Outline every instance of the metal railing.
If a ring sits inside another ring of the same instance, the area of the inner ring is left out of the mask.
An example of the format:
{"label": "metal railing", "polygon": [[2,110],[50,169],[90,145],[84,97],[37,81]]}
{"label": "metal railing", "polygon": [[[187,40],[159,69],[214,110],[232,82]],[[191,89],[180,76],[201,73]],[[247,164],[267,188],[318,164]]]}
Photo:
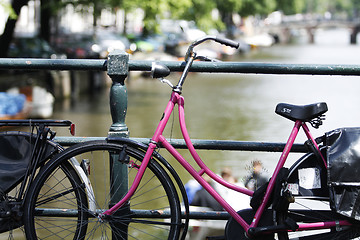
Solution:
{"label": "metal railing", "polygon": [[[91,70],[106,71],[112,80],[112,85],[110,91],[110,106],[113,123],[110,127],[109,136],[114,136],[129,137],[127,128],[125,121],[127,106],[127,94],[125,82],[126,78],[131,71],[151,71],[152,61],[145,61],[129,60],[128,54],[118,51],[110,53],[108,59],[95,60],[77,59],[72,60],[68,59],[63,60],[55,59],[0,59],[0,69],[43,70]],[[302,75],[331,75],[360,76],[360,65],[343,65],[285,64],[261,63],[225,62],[195,62],[191,68],[191,72],[228,73],[251,74],[279,74]],[[286,144],[280,143],[248,142],[240,141],[204,140],[193,140],[194,146],[198,149],[225,150],[252,151],[260,151],[281,152]],[[190,218],[203,219],[227,219],[229,215],[216,213],[215,212],[203,213],[189,213]],[[70,145],[84,141],[104,138],[91,137],[87,138],[79,137],[57,137],[56,141],[63,145]],[[161,63],[165,65],[172,71],[182,71],[185,65],[184,62],[176,61],[166,61]],[[177,148],[185,148],[186,146],[183,140],[173,139],[169,142]],[[292,149],[293,152],[306,152],[306,147],[301,144],[295,144]],[[148,144],[151,139],[140,138],[133,139]]]}
{"label": "metal railing", "polygon": [[[152,61],[147,61],[129,60],[129,56],[125,52],[115,51],[109,55],[108,59],[36,59],[0,59],[0,69],[37,70],[88,70],[107,71],[113,82],[110,95],[110,106],[113,123],[108,134],[113,134],[128,137],[125,121],[127,105],[127,96],[125,80],[130,71],[151,71]],[[239,62],[217,62],[213,63],[203,62],[194,62],[190,72],[227,73],[252,74],[276,74],[299,75],[329,75],[360,76],[360,65],[300,64],[249,63]],[[194,143],[197,148],[202,149],[229,150],[266,151],[282,151],[284,144],[274,143],[263,143],[236,141],[196,140]],[[185,66],[185,62],[175,61],[165,61],[161,63],[165,65],[173,72],[181,72]],[[94,138],[57,137],[57,141],[64,145],[70,145],[79,142],[88,140]],[[172,140],[172,143],[178,148],[184,148],[186,144],[181,140]],[[303,152],[307,150],[301,145],[296,144],[291,151]],[[149,139],[135,139],[148,144]]]}

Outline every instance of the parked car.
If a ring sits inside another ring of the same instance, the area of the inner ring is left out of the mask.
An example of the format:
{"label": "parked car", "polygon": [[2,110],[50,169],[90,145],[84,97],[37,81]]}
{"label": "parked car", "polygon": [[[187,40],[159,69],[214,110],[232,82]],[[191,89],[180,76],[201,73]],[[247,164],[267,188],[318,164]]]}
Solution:
{"label": "parked car", "polygon": [[34,36],[15,36],[10,45],[8,53],[8,57],[17,58],[46,58],[59,59],[66,58],[65,54],[60,54],[55,51],[46,41],[38,37]]}
{"label": "parked car", "polygon": [[164,32],[161,34],[153,34],[145,36],[140,36],[142,35],[136,36],[128,36],[129,39],[136,44],[136,51],[149,53],[150,52],[163,52],[176,56],[180,55],[179,54],[179,46],[183,45],[188,42],[183,38],[184,37],[180,34],[179,34],[171,32]]}
{"label": "parked car", "polygon": [[91,47],[92,51],[96,52],[98,53],[100,58],[105,58],[112,51],[116,49],[128,52],[129,53],[131,52],[133,48],[131,45],[130,41],[125,37],[121,35],[114,32],[108,31],[97,31],[95,35],[94,33],[93,39],[93,43]]}
{"label": "parked car", "polygon": [[98,52],[94,52],[92,48],[93,44],[93,39],[92,35],[86,34],[66,34],[68,35],[63,35],[57,38],[55,42],[55,47],[58,51],[63,53],[67,55],[67,58],[74,59],[96,59],[100,57]]}
{"label": "parked car", "polygon": [[130,35],[127,37],[131,40],[130,41],[134,43],[136,47],[135,49],[136,51],[145,52],[160,52],[164,51],[164,38],[162,35],[154,34],[152,35],[145,36],[137,35]]}
{"label": "parked car", "polygon": [[63,35],[57,38],[55,42],[56,48],[57,50],[66,54],[68,58],[84,58],[88,59],[99,58],[107,58],[108,53],[116,49],[122,50],[131,53],[133,48],[131,44],[127,38],[115,32],[98,30],[95,34],[81,33],[75,33]]}
{"label": "parked car", "polygon": [[162,32],[167,33],[171,33],[179,35],[182,35],[182,39],[187,40],[185,41],[191,42],[205,36],[206,34],[205,32],[201,30],[196,27],[195,22],[192,21],[178,20],[165,19],[160,22],[160,25]]}

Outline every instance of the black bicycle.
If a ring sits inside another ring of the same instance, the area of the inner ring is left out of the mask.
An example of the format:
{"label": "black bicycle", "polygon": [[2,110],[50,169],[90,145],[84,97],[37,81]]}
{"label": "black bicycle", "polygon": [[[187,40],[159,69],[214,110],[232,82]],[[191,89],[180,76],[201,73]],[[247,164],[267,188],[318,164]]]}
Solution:
{"label": "black bicycle", "polygon": [[[23,210],[26,196],[35,176],[43,165],[59,152],[63,151],[63,147],[53,141],[56,133],[49,128],[52,127],[69,127],[70,132],[74,134],[74,124],[66,120],[32,120],[0,120],[0,127],[6,131],[0,132],[0,237],[11,239],[18,239],[25,236],[22,230],[23,222]],[[64,174],[64,179],[68,180],[69,184],[74,184],[72,179],[81,178],[86,181],[86,176],[82,168],[78,162],[74,160],[72,163],[67,162],[62,164],[61,168]],[[7,131],[9,127],[25,127],[29,127],[29,131]],[[78,196],[84,196],[83,189],[80,194],[75,191]]]}

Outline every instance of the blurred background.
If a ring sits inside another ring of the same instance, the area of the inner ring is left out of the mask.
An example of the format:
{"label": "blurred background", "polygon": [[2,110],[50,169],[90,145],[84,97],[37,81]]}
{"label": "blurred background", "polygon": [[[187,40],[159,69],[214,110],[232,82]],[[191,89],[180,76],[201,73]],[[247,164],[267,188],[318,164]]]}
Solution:
{"label": "blurred background", "polygon": [[[226,61],[239,62],[356,65],[360,63],[360,48],[357,34],[360,28],[359,12],[360,2],[353,0],[153,0],[0,0],[0,58],[92,59],[106,59],[109,52],[115,49],[126,51],[132,60],[167,60],[182,61],[187,46],[194,40],[208,34],[224,36],[240,42],[240,48],[235,50],[219,45],[205,44],[196,51],[200,54]],[[292,127],[292,122],[275,114],[274,110],[277,103],[282,102],[305,104],[322,101],[327,102],[329,109],[323,126],[313,131],[315,137],[338,127],[359,126],[360,112],[359,77],[340,76],[224,74],[190,73],[184,88],[185,106],[188,129],[192,138],[269,142],[286,142]],[[43,118],[68,119],[76,123],[76,136],[106,137],[112,122],[109,104],[109,88],[112,82],[105,72],[89,71],[30,71],[0,70],[0,119],[27,118]],[[149,77],[149,73],[132,72],[126,81],[128,93],[128,109],[126,121],[131,137],[151,138],[168,100],[171,91],[167,86]],[[256,159],[263,163],[263,174],[269,177],[281,153],[222,151],[201,151],[200,156],[215,171],[227,167],[231,168],[236,179],[241,183],[251,172],[252,164]],[[175,112],[173,127],[170,123],[165,135],[169,138],[181,138]],[[177,170],[185,184],[190,178],[164,150],[159,150]],[[168,79],[174,83],[180,77],[179,73],[172,73]],[[291,154],[287,167],[302,155]],[[70,136],[67,131],[59,129],[58,136]],[[305,141],[304,134],[300,134],[297,144]],[[180,152],[192,162],[190,154],[186,151]]]}
{"label": "blurred background", "polygon": [[[207,34],[221,35],[242,43],[238,51],[218,45],[205,44],[197,53],[225,61],[324,64],[359,64],[360,50],[358,39],[360,2],[353,0],[212,0],[153,0],[149,1],[127,0],[87,0],[81,1],[59,0],[0,0],[0,57],[20,58],[75,59],[105,59],[110,51],[118,49],[128,52],[133,60],[182,60],[186,48],[191,41]],[[338,127],[359,125],[358,120],[360,116],[359,77],[325,76],[294,76],[235,74],[213,74],[191,73],[184,87],[187,119],[191,137],[197,139],[225,139],[251,141],[285,142],[291,130],[292,123],[274,113],[276,103],[283,102],[302,104],[323,101],[328,102],[329,110],[325,124],[313,133],[317,136]],[[106,137],[111,123],[108,94],[111,81],[105,72],[87,71],[30,71],[0,70],[0,118],[6,119],[27,117],[69,119],[77,125],[77,136],[87,136]],[[132,137],[151,137],[169,97],[170,88],[148,77],[148,73],[133,72],[126,81],[128,92],[128,111],[126,121]],[[257,159],[261,160],[266,171],[271,172],[280,154],[274,153],[200,151],[201,156],[214,170],[229,165],[239,180],[243,179],[249,172],[251,162]],[[176,122],[174,127],[168,130],[167,137],[181,138]],[[172,73],[169,78],[174,83],[179,77],[179,73]],[[187,174],[180,172],[185,181],[190,178]],[[69,134],[65,131],[57,134],[64,137]],[[299,143],[305,139],[301,134]]]}

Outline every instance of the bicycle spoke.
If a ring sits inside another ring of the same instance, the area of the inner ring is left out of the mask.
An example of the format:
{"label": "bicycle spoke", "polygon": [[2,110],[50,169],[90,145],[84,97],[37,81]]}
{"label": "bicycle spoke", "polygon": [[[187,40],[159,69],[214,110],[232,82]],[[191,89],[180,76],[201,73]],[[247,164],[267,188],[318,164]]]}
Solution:
{"label": "bicycle spoke", "polygon": [[57,199],[62,197],[66,197],[66,195],[71,194],[75,191],[79,189],[83,189],[84,187],[84,185],[80,185],[82,186],[79,186],[75,188],[70,189],[66,191],[64,191],[55,195],[47,197],[47,198],[42,200],[38,202],[38,206],[39,205],[45,204],[51,201],[53,201]]}
{"label": "bicycle spoke", "polygon": [[[76,239],[80,238],[89,239],[111,239],[113,235],[130,239],[173,239],[178,237],[181,227],[181,218],[180,203],[174,186],[165,170],[156,162],[152,160],[139,186],[129,201],[110,216],[102,216],[103,212],[113,205],[111,193],[123,191],[119,197],[126,193],[131,185],[137,172],[137,167],[143,158],[143,152],[127,146],[126,150],[132,164],[122,164],[121,174],[110,178],[109,172],[113,167],[113,154],[124,148],[115,144],[110,144],[104,141],[95,141],[81,144],[79,148],[75,148],[75,152],[70,152],[74,149],[69,148],[55,160],[56,164],[45,166],[43,171],[39,173],[38,182],[34,187],[32,207],[35,203],[36,208],[27,212],[27,218],[30,222],[31,232],[29,240],[50,236],[55,239],[60,238]],[[68,162],[69,158],[81,161],[85,159],[90,162],[89,180],[91,181],[91,190],[78,180],[78,176],[68,176],[67,172],[59,167],[61,162]],[[159,219],[153,218],[152,214],[160,213],[166,210],[166,215],[162,215]],[[63,213],[55,213],[63,208],[67,210]],[[94,205],[97,209],[89,209],[90,204]],[[87,199],[78,198],[82,195],[87,195]],[[70,218],[69,224],[63,222]],[[118,184],[111,184],[112,180]],[[44,211],[49,207],[49,212]],[[51,217],[45,216],[52,213]],[[65,173],[66,177],[60,175]]]}
{"label": "bicycle spoke", "polygon": [[40,223],[38,221],[37,226],[38,230],[42,229],[49,233],[48,235],[42,235],[42,239],[52,239],[56,237],[66,239],[66,237],[70,236],[73,232],[74,225],[71,222],[76,220],[67,219],[63,221],[67,223],[65,224],[58,225],[58,220],[50,219],[52,218],[48,218],[46,219],[42,219]]}
{"label": "bicycle spoke", "polygon": [[[340,220],[340,215],[337,215],[332,212],[328,201],[319,201],[310,200],[306,201],[297,201],[290,205],[289,214],[288,216],[293,217],[293,218],[305,223],[310,222],[323,222]],[[289,239],[300,239],[304,240],[311,239],[322,239],[326,240],[331,239],[349,239],[358,238],[360,231],[355,227],[344,226],[339,228],[316,230],[311,230],[299,232],[289,232],[288,235]],[[287,239],[286,237],[282,237],[278,239]]]}

